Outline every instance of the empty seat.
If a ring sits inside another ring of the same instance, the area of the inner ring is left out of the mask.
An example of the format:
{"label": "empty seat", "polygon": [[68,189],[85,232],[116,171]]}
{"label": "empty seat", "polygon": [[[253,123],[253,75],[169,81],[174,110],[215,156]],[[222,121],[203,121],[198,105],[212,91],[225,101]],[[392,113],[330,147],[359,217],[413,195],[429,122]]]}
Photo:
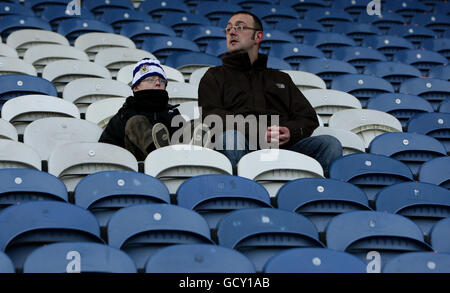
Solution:
{"label": "empty seat", "polygon": [[167,87],[166,89],[168,93],[169,97],[169,103],[172,104],[179,104],[187,102],[196,101],[198,100],[198,93],[197,95],[198,89],[198,85],[194,85],[189,83],[181,82],[170,82]]}
{"label": "empty seat", "polygon": [[423,234],[419,227],[412,221],[400,215],[370,211],[355,211],[339,215],[332,219],[327,227],[326,232],[327,247],[330,249],[347,252],[356,256],[364,262],[368,273],[380,273],[386,264],[394,257],[406,252],[423,252],[432,251],[431,247],[424,242]]}
{"label": "empty seat", "polygon": [[450,81],[450,66],[446,65],[441,65],[439,66],[435,66],[431,69],[430,70],[428,75],[430,78],[437,79],[445,80]]}
{"label": "empty seat", "polygon": [[66,243],[55,243],[40,247],[33,251],[25,260],[23,267],[23,273],[116,273],[137,273],[135,262],[124,252],[104,244],[85,242],[68,242]]}
{"label": "empty seat", "polygon": [[115,33],[114,32],[113,28],[109,25],[105,23],[98,20],[93,19],[77,18],[67,19],[61,21],[56,32],[66,37],[69,41],[69,43],[73,45],[76,38],[83,34],[87,33],[94,32]]}
{"label": "empty seat", "polygon": [[450,253],[450,240],[448,236],[448,232],[450,227],[450,218],[446,218],[441,220],[435,224],[432,228],[430,238],[430,242],[432,247],[436,252],[441,253]]}
{"label": "empty seat", "polygon": [[148,20],[148,16],[145,12],[133,9],[117,8],[109,9],[102,13],[100,17],[100,20],[108,24],[114,28],[115,33],[119,33],[121,28],[125,24],[135,22],[144,22]]}
{"label": "empty seat", "polygon": [[260,43],[260,51],[263,53],[268,53],[271,49],[272,46],[276,44],[291,43],[296,43],[296,41],[294,37],[286,32],[275,29],[265,29],[264,34],[263,40]]}
{"label": "empty seat", "polygon": [[403,16],[405,19],[410,20],[414,15],[419,14],[423,14],[428,12],[428,9],[425,4],[419,1],[404,0],[402,1],[397,1],[390,3],[389,4],[389,9]]}
{"label": "empty seat", "polygon": [[6,43],[13,48],[15,48],[19,56],[19,57],[23,57],[24,52],[29,48],[36,45],[41,44],[54,44],[69,45],[69,42],[66,37],[58,33],[51,31],[36,29],[21,29],[11,33],[6,40]]}
{"label": "empty seat", "polygon": [[404,253],[394,258],[387,263],[386,264],[381,273],[393,274],[391,273],[413,273],[417,274],[430,273],[450,273],[450,255],[445,253],[425,252],[412,252],[410,253]]}
{"label": "empty seat", "polygon": [[361,46],[363,42],[367,37],[377,35],[382,35],[381,31],[374,25],[368,23],[364,23],[346,22],[347,23],[342,23],[337,26],[333,28],[333,32],[344,34],[351,38],[355,41],[356,45]]}
{"label": "empty seat", "polygon": [[20,15],[35,16],[34,11],[30,8],[23,5],[20,5],[19,1],[3,1],[0,5],[0,14],[1,16],[10,15]]}
{"label": "empty seat", "polygon": [[308,72],[319,76],[325,81],[327,88],[331,88],[331,84],[335,77],[345,74],[357,74],[357,69],[352,65],[350,63],[339,60],[320,58],[312,58],[302,61],[299,66],[297,70]]}
{"label": "empty seat", "polygon": [[191,73],[198,68],[216,66],[222,65],[222,60],[218,57],[206,53],[196,52],[178,52],[172,54],[167,57],[165,61],[165,65],[176,69],[181,72],[184,76],[184,80],[189,80]]}
{"label": "empty seat", "polygon": [[40,17],[46,21],[50,23],[53,31],[56,31],[61,21],[68,19],[79,18],[81,14],[84,19],[95,19],[94,14],[89,10],[83,6],[79,10],[79,15],[73,12],[64,5],[56,5],[53,3],[49,3],[40,13]]}
{"label": "empty seat", "polygon": [[9,139],[14,141],[18,141],[18,134],[16,129],[12,124],[7,121],[3,119],[0,119],[0,139]]}
{"label": "empty seat", "polygon": [[284,60],[290,63],[294,68],[298,68],[298,66],[303,60],[313,58],[325,58],[325,56],[321,50],[309,45],[289,43],[278,43],[272,45],[269,52],[269,56],[273,56]]}
{"label": "empty seat", "polygon": [[25,144],[20,142],[7,139],[0,139],[0,168],[28,168],[32,169],[41,170],[41,159],[39,155],[36,150],[29,146]]}
{"label": "empty seat", "polygon": [[334,59],[341,60],[350,63],[358,69],[359,73],[363,73],[366,66],[373,62],[386,61],[386,56],[376,50],[370,48],[362,47],[358,47],[341,47],[334,50],[331,57]]}
{"label": "empty seat", "polygon": [[428,78],[414,78],[404,81],[401,85],[399,91],[401,93],[411,94],[419,96],[429,101],[432,105],[434,110],[436,111],[440,103],[450,97],[450,82],[445,80],[434,79]]}
{"label": "empty seat", "polygon": [[312,222],[302,215],[291,212],[270,208],[253,208],[251,209],[244,209],[231,212],[222,219],[219,224],[217,233],[219,245],[234,249],[244,254],[254,263],[257,272],[262,272],[265,265],[270,257],[283,250],[295,247],[324,247],[318,236],[318,231]]}
{"label": "empty seat", "polygon": [[280,187],[285,183],[291,180],[301,178],[320,178],[324,176],[323,169],[319,162],[312,158],[303,154],[292,151],[281,149],[265,149],[251,152],[242,157],[238,163],[237,172],[238,175],[258,182],[266,188],[271,197],[275,197]]}
{"label": "empty seat", "polygon": [[447,154],[444,145],[434,138],[426,135],[415,133],[402,133],[398,132],[396,133],[386,133],[378,136],[371,141],[369,148],[369,152],[371,153],[383,155],[391,157],[403,162],[410,168],[414,176],[417,176],[421,165],[425,162],[438,157],[446,156]]}
{"label": "empty seat", "polygon": [[61,179],[65,184],[69,192],[73,191],[78,183],[83,177],[96,172],[110,170],[119,170],[138,171],[138,164],[134,156],[128,150],[110,144],[93,142],[72,142],[56,146],[52,151],[48,160],[48,172],[53,175]]}
{"label": "empty seat", "polygon": [[[297,41],[301,43],[306,35],[312,32],[325,32],[325,29],[319,22],[310,20],[302,19],[288,19],[283,21],[276,24],[274,29],[287,32],[293,36],[294,36]],[[301,2],[296,2],[299,3]]]}
{"label": "empty seat", "polygon": [[211,40],[208,44],[205,49],[205,53],[219,57],[220,57],[227,52],[228,52],[227,45],[227,41],[225,40],[218,39],[214,40]]}
{"label": "empty seat", "polygon": [[422,25],[433,30],[434,31],[438,34],[438,37],[442,37],[444,36],[444,32],[450,27],[450,23],[448,19],[448,16],[441,10],[438,11],[434,13],[420,14],[418,14],[414,15],[411,20],[411,24],[415,24]]}
{"label": "empty seat", "polygon": [[11,74],[25,74],[35,76],[37,76],[37,72],[33,65],[26,62],[21,59],[13,57],[0,57],[0,75]]}
{"label": "empty seat", "polygon": [[404,63],[409,64],[419,69],[424,76],[428,76],[429,70],[435,66],[444,65],[448,63],[447,58],[440,54],[436,52],[422,49],[418,50],[405,50],[395,53],[393,57],[393,61],[403,62]]}
{"label": "empty seat", "polygon": [[291,248],[274,255],[266,264],[264,268],[264,273],[283,273],[287,274],[294,273],[348,273],[366,273],[366,267],[363,262],[351,254],[324,248]]}
{"label": "empty seat", "polygon": [[184,39],[180,37],[160,36],[153,36],[145,39],[142,44],[141,49],[145,50],[152,53],[154,55],[164,63],[166,58],[170,55],[177,52],[198,52],[200,51],[198,46],[195,42]]}
{"label": "empty seat", "polygon": [[11,260],[8,255],[3,252],[0,252],[0,273],[4,274],[7,273],[15,273],[15,269],[13,264]]}
{"label": "empty seat", "polygon": [[133,22],[131,23],[127,23],[123,25],[120,31],[120,35],[121,35],[130,39],[134,42],[137,48],[141,48],[143,42],[147,37],[156,36],[170,36],[175,37],[175,31],[169,26],[163,24],[152,22]]}
{"label": "empty seat", "polygon": [[327,58],[332,58],[332,55],[335,50],[341,47],[352,47],[357,46],[353,39],[341,34],[332,32],[314,32],[305,36],[303,40],[303,44],[310,45],[314,47],[318,48],[324,53]]}
{"label": "empty seat", "polygon": [[94,102],[87,107],[85,115],[85,119],[98,125],[103,129],[105,128],[109,121],[118,111],[122,107],[125,102],[126,98],[107,98]]}
{"label": "empty seat", "polygon": [[450,113],[450,99],[445,99],[447,100],[442,101],[438,109],[439,112],[446,113]]}
{"label": "empty seat", "polygon": [[181,36],[184,30],[190,27],[199,25],[203,25],[205,26],[210,25],[209,19],[204,16],[187,12],[171,12],[164,15],[159,19],[159,23],[170,27],[176,32],[177,36]]}
{"label": "empty seat", "polygon": [[281,70],[284,72],[288,74],[294,83],[300,91],[308,90],[313,89],[326,89],[326,85],[324,80],[323,80],[318,76],[314,74],[308,72],[296,70]]}
{"label": "empty seat", "polygon": [[380,29],[382,33],[382,34],[386,34],[387,31],[393,26],[406,24],[406,21],[401,15],[391,11],[387,11],[385,10],[379,15],[373,14],[375,15],[370,15],[366,13],[364,13],[360,14],[358,18],[358,22],[363,23],[369,23],[374,25]]}
{"label": "empty seat", "polygon": [[407,165],[395,159],[386,156],[367,153],[362,154],[353,154],[342,157],[334,161],[330,168],[330,178],[347,182],[354,184],[363,190],[366,194],[369,200],[369,203],[373,206],[376,194],[382,189],[387,186],[397,183],[412,181],[413,179],[413,174]]}
{"label": "empty seat", "polygon": [[[207,25],[209,26],[198,25],[192,26],[185,29],[180,37],[193,41],[199,45],[200,51],[204,52],[206,47],[210,41],[219,39],[224,39],[226,38],[222,27]],[[228,2],[224,4],[229,4]]]}
{"label": "empty seat", "polygon": [[334,27],[347,22],[353,22],[352,16],[348,13],[341,9],[331,8],[326,7],[324,8],[312,8],[307,10],[309,11],[305,14],[304,18],[308,20],[316,21],[323,25],[326,29],[330,30]]}
{"label": "empty seat", "polygon": [[312,135],[313,136],[325,135],[329,135],[333,136],[339,140],[342,146],[342,151],[344,156],[349,154],[356,153],[365,153],[365,147],[364,142],[361,137],[354,133],[349,130],[333,128],[331,127],[317,127],[314,131]]}
{"label": "empty seat", "polygon": [[427,40],[433,39],[437,36],[434,31],[428,28],[422,26],[412,25],[405,26],[392,26],[388,32],[388,35],[392,35],[402,37],[410,41],[416,46],[414,47],[418,49],[422,46],[420,45]]}
{"label": "empty seat", "polygon": [[18,54],[15,49],[8,45],[3,43],[1,43],[0,46],[0,56],[3,57],[10,57],[17,58],[19,57]]}
{"label": "empty seat", "polygon": [[378,35],[376,36],[369,36],[363,41],[362,45],[379,51],[387,57],[388,61],[392,61],[394,55],[398,52],[403,50],[414,49],[414,45],[409,41],[404,38],[396,36],[384,35]]}
{"label": "empty seat", "polygon": [[436,158],[427,162],[423,164],[419,171],[419,178],[418,178],[420,182],[426,182],[434,184],[450,189],[450,178],[449,174],[450,166],[449,161],[450,163],[450,159],[447,155],[447,157]]}
{"label": "empty seat", "polygon": [[369,75],[373,75],[384,79],[391,83],[397,93],[400,88],[402,82],[412,78],[418,78],[422,76],[421,71],[411,65],[406,64],[399,62],[374,62],[369,64],[365,67],[364,74]]}
{"label": "empty seat", "polygon": [[164,1],[160,1],[152,2],[152,3],[145,1],[139,6],[139,10],[143,11],[149,15],[153,19],[157,21],[165,14],[170,14],[179,12],[183,12],[187,13],[189,10],[188,6],[184,2],[180,1]]}
{"label": "empty seat", "polygon": [[448,154],[450,151],[450,142],[449,127],[450,113],[422,113],[416,115],[412,117],[408,123],[407,130],[409,132],[415,132],[431,136],[439,140],[446,148]]}
{"label": "empty seat", "polygon": [[102,15],[104,12],[117,9],[125,9],[132,10],[135,8],[130,0],[111,0],[103,2],[104,1],[86,0],[84,4],[86,8],[93,12],[94,14],[98,15]]}
{"label": "empty seat", "polygon": [[27,29],[39,29],[44,30],[51,31],[51,27],[49,23],[42,19],[36,16],[18,15],[4,15],[0,20],[0,35],[5,41],[9,35],[13,32],[18,30]]}
{"label": "empty seat", "polygon": [[361,13],[366,13],[368,4],[367,1],[363,0],[337,0],[332,2],[331,7],[338,9],[342,9],[351,15],[355,17],[355,21]]}
{"label": "empty seat", "polygon": [[219,21],[224,18],[229,18],[237,11],[243,9],[239,5],[232,3],[228,2],[216,1],[201,1],[201,5],[197,5],[195,8],[196,13],[204,16],[208,18],[213,25],[217,25]]}
{"label": "empty seat", "polygon": [[260,18],[260,19],[273,27],[278,23],[282,22],[289,19],[297,19],[298,15],[297,11],[293,8],[288,6],[271,4],[272,5],[263,4],[253,6],[252,12]]}
{"label": "empty seat", "polygon": [[286,5],[293,8],[299,13],[299,18],[303,18],[305,14],[309,9],[316,8],[324,8],[329,6],[329,2],[328,4],[326,0],[306,0],[302,1],[290,0],[281,0],[279,1],[281,5]]}
{"label": "empty seat", "polygon": [[116,212],[109,221],[107,228],[108,244],[112,247],[120,249],[124,251],[133,258],[139,271],[144,270],[147,260],[158,251],[163,248],[171,245],[180,244],[213,244],[209,228],[207,222],[197,212],[174,205],[162,204],[141,204],[123,208]]}

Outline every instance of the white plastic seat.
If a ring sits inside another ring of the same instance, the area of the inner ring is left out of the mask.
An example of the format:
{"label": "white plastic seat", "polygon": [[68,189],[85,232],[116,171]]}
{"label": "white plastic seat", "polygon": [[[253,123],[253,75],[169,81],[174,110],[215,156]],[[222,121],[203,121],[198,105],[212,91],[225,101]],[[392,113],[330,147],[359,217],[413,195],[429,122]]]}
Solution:
{"label": "white plastic seat", "polygon": [[18,136],[17,129],[9,122],[5,120],[0,118],[0,139],[7,139],[15,141],[18,141]]}
{"label": "white plastic seat", "polygon": [[106,99],[100,100],[91,104],[87,107],[85,115],[85,119],[98,125],[103,129],[105,128],[109,121],[117,112],[122,106],[127,98],[108,98]]}
{"label": "white plastic seat", "polygon": [[88,106],[94,102],[109,98],[127,97],[133,95],[131,88],[125,83],[115,80],[100,78],[81,78],[69,82],[64,88],[62,96],[64,100],[74,103],[79,109],[82,114],[86,112]]}
{"label": "white plastic seat", "polygon": [[102,132],[101,127],[91,122],[82,119],[59,117],[52,117],[48,118],[39,119],[29,124],[25,129],[23,139],[24,143],[34,148],[39,154],[42,160],[48,160],[51,152],[54,148],[62,144],[70,142],[97,142]]}
{"label": "white plastic seat", "polygon": [[138,171],[138,164],[132,153],[125,149],[114,145],[96,142],[73,142],[56,146],[51,153],[48,160],[48,172],[53,175],[61,179],[65,184],[69,192],[73,192],[77,184],[82,178],[96,172],[110,170],[115,170]]}
{"label": "white plastic seat", "polygon": [[146,58],[157,59],[154,55],[144,50],[133,48],[107,48],[99,51],[96,55],[94,59],[95,63],[105,67],[110,71],[113,78],[117,77],[117,72],[123,67],[127,65],[133,65],[140,61],[141,59]]}
{"label": "white plastic seat", "polygon": [[74,43],[74,47],[86,52],[92,62],[99,51],[104,49],[116,47],[121,48],[130,48],[135,49],[136,47],[133,41],[127,37],[119,34],[115,34],[99,32],[92,32],[83,34],[76,38]]}
{"label": "white plastic seat", "polygon": [[111,75],[108,69],[98,64],[91,62],[87,61],[75,60],[61,60],[52,62],[45,66],[43,70],[42,77],[50,81],[54,84],[57,89],[59,93],[62,93],[65,85],[71,81],[79,78],[92,77],[111,79]]}
{"label": "white plastic seat", "polygon": [[317,113],[321,118],[326,126],[330,117],[335,113],[342,110],[347,109],[361,109],[362,107],[360,102],[357,98],[352,95],[342,91],[326,89],[312,89],[301,91],[308,100]]}
{"label": "white plastic seat", "polygon": [[29,146],[23,143],[16,141],[5,139],[0,139],[0,168],[27,168],[41,170],[41,159],[39,155],[36,150]]}
{"label": "white plastic seat", "polygon": [[19,57],[23,57],[26,50],[33,46],[41,44],[58,44],[68,46],[70,45],[66,37],[58,33],[50,31],[35,29],[23,29],[21,30],[17,30],[13,32],[8,36],[6,40],[6,44],[10,46],[16,50],[19,56]]}
{"label": "white plastic seat", "polygon": [[186,121],[194,120],[200,118],[200,115],[197,101],[188,101],[190,102],[186,102],[180,103],[180,104],[177,108],[180,112],[180,113]]}
{"label": "white plastic seat", "polygon": [[46,95],[24,95],[9,100],[2,106],[2,118],[10,122],[17,130],[19,134],[23,134],[25,127],[32,122],[40,118],[53,117],[67,117],[80,118],[80,113],[77,107],[72,103],[64,100],[60,98]]}
{"label": "white plastic seat", "polygon": [[0,75],[9,74],[26,74],[30,75],[37,76],[37,72],[35,68],[30,64],[26,62],[21,59],[12,57],[0,57]]}
{"label": "white plastic seat", "polygon": [[330,127],[317,127],[312,134],[312,136],[325,135],[330,135],[336,137],[340,141],[343,148],[343,155],[346,155],[356,153],[361,153],[365,152],[365,148],[364,141],[356,134],[348,130],[332,128]]}
{"label": "white plastic seat", "polygon": [[345,110],[342,110],[333,114],[329,120],[329,127],[343,129],[351,131],[355,133],[363,139],[365,148],[368,148],[371,141],[378,135],[388,132],[402,132],[402,127],[400,121],[393,116],[382,111],[366,109],[349,109]]}
{"label": "white plastic seat", "polygon": [[54,61],[61,60],[75,60],[90,61],[86,53],[80,50],[73,47],[57,44],[45,44],[43,45],[37,45],[30,48],[26,51],[23,57],[23,60],[28,63],[33,65],[38,73],[42,73],[44,67],[48,64]]}
{"label": "white plastic seat", "polygon": [[231,163],[226,156],[216,151],[198,146],[182,144],[168,146],[154,150],[148,155],[144,162],[144,167],[145,173],[160,179],[168,187],[170,194],[175,194],[178,188],[183,181],[191,177],[204,174],[232,174],[232,167]]}
{"label": "white plastic seat", "polygon": [[170,82],[185,82],[185,80],[183,74],[177,69],[169,66],[163,65],[161,66],[166,74],[167,80]]}
{"label": "white plastic seat", "polygon": [[[116,79],[117,80],[127,84],[131,87],[133,72],[132,74],[135,64],[131,64],[133,65],[127,65],[123,67],[117,72]],[[167,80],[170,82],[184,82],[184,78],[182,73],[176,69],[168,66],[162,65],[161,65],[166,74]]]}
{"label": "white plastic seat", "polygon": [[175,82],[171,81],[173,82],[169,82],[166,89],[168,93],[169,97],[169,103],[174,104],[178,104],[186,102],[197,101],[198,99],[198,87],[199,86],[188,83],[182,82]]}
{"label": "white plastic seat", "polygon": [[326,85],[324,80],[317,75],[307,72],[303,71],[291,70],[282,70],[283,72],[288,73],[294,83],[301,91],[311,89],[326,89]]}
{"label": "white plastic seat", "polygon": [[292,151],[280,149],[266,149],[251,152],[242,157],[238,163],[237,170],[237,175],[253,180],[264,186],[269,193],[271,197],[275,197],[280,187],[288,181],[300,178],[320,178],[324,177],[323,169],[319,162],[312,158],[303,154]]}
{"label": "white plastic seat", "polygon": [[3,43],[0,43],[0,57],[6,57],[19,58],[17,51],[15,49],[8,45]]}

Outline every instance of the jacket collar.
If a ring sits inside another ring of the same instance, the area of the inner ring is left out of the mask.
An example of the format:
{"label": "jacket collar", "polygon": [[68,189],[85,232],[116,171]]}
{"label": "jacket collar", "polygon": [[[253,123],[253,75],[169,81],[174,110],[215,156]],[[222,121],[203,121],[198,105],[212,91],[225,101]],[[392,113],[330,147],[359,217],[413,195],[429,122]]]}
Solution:
{"label": "jacket collar", "polygon": [[242,49],[237,51],[229,52],[225,53],[222,57],[222,62],[225,67],[229,67],[235,69],[246,71],[252,69],[258,70],[262,70],[267,68],[267,61],[268,57],[264,54],[259,54],[257,60],[251,65],[250,60],[248,53]]}

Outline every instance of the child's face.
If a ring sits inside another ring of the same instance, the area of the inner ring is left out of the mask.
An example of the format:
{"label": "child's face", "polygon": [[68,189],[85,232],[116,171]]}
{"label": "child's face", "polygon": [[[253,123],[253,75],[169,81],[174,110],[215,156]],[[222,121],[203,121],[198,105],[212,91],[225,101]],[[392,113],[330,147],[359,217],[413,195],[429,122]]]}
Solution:
{"label": "child's face", "polygon": [[137,85],[135,86],[134,91],[144,90],[151,89],[160,89],[165,90],[166,88],[167,82],[168,81],[158,76],[150,76],[143,80]]}

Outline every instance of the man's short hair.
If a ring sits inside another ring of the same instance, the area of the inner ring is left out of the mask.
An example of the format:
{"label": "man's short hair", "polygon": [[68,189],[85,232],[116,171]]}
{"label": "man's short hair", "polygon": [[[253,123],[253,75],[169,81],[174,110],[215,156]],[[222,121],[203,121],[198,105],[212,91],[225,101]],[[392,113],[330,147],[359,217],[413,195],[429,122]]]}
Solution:
{"label": "man's short hair", "polygon": [[249,15],[253,18],[254,24],[254,28],[259,30],[263,31],[263,26],[261,20],[254,14],[250,12],[242,10],[242,11],[235,12],[231,17],[238,14],[245,14]]}

